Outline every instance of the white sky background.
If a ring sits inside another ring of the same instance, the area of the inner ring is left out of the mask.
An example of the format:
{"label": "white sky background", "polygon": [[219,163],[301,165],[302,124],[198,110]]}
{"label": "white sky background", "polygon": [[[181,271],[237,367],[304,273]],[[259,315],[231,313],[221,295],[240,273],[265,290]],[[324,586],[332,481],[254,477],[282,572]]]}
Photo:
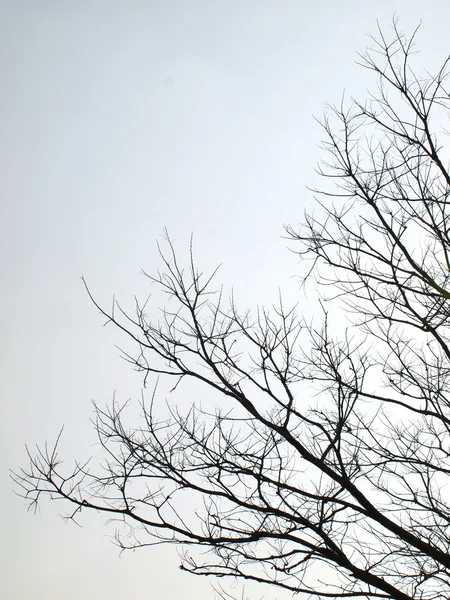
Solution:
{"label": "white sky background", "polygon": [[[65,423],[64,454],[69,459],[94,453],[91,398],[105,405],[116,391],[118,399],[138,398],[141,380],[119,357],[114,345],[122,340],[111,328],[101,329],[102,320],[87,299],[79,277],[83,274],[100,301],[108,304],[114,292],[127,305],[135,292],[144,296],[148,288],[140,270],[152,271],[160,266],[155,245],[166,225],[183,256],[193,231],[199,265],[207,270],[223,262],[220,278],[229,289],[233,286],[242,307],[273,301],[280,285],[295,289],[296,260],[281,237],[283,223],[297,224],[313,199],[305,186],[315,181],[313,170],[319,156],[320,129],[311,115],[321,116],[326,102],[340,102],[343,89],[362,98],[371,78],[355,64],[356,50],[364,50],[377,19],[387,27],[395,11],[408,34],[423,18],[417,63],[432,70],[449,51],[449,2],[344,1],[230,0],[92,1],[4,0],[0,3],[1,145],[1,299],[2,337],[1,502],[0,587],[3,600],[75,600],[81,597],[99,600],[174,600],[215,597],[208,581],[180,573],[175,549],[156,548],[120,556],[108,537],[114,533],[101,515],[84,515],[82,529],[56,518],[63,506],[44,502],[38,517],[26,513],[23,501],[12,494],[7,470],[25,464],[24,444],[52,440]],[[259,594],[273,599],[277,591],[258,587]]]}

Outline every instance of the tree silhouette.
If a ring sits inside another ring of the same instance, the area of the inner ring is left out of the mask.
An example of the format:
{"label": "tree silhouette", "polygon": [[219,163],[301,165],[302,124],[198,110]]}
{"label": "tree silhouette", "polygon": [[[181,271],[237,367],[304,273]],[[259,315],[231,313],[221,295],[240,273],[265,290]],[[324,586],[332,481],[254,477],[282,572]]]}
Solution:
{"label": "tree silhouette", "polygon": [[[445,87],[448,59],[436,74],[416,75],[410,66],[415,36],[406,39],[395,22],[388,36],[379,29],[370,49],[359,58],[361,66],[372,71],[378,86],[366,102],[354,100],[329,109],[322,122],[327,160],[318,167],[325,186],[316,191],[317,212],[306,216],[300,231],[288,226],[287,234],[302,259],[303,281],[314,281],[323,293],[321,325],[311,324],[281,301],[274,309],[243,313],[215,287],[213,278],[198,271],[191,250],[189,266],[183,270],[169,237],[160,249],[165,270],[150,277],[171,299],[156,319],[148,318],[146,304],[137,302],[134,315],[124,312],[116,302],[111,312],[92,302],[109,321],[131,338],[135,352],[125,354],[149,387],[154,375],[173,380],[173,389],[182,397],[186,379],[202,387],[202,405],[185,398],[164,417],[157,405],[158,389],[156,385],[150,402],[141,401],[142,422],[128,426],[124,407],[115,402],[106,410],[96,407],[96,428],[106,456],[102,465],[77,464],[73,471],[64,472],[55,447],[30,454],[30,466],[14,476],[24,495],[34,507],[43,495],[66,500],[76,514],[90,508],[123,521],[130,530],[116,534],[120,547],[139,547],[168,541],[183,548],[182,568],[196,575],[228,576],[265,582],[293,592],[320,598],[448,599],[450,595],[450,387],[449,305],[450,244],[448,220],[450,184],[447,153],[442,145],[444,119],[450,114],[450,95]],[[336,326],[331,313],[334,306],[349,318],[346,329]]]}

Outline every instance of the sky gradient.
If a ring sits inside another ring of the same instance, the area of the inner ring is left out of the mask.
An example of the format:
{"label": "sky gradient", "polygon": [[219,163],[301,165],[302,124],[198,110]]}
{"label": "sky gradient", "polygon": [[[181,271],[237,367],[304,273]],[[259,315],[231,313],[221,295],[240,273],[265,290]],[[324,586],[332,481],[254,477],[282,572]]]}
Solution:
{"label": "sky gradient", "polygon": [[[369,5],[365,2],[236,0],[86,1],[13,0],[0,2],[1,144],[1,316],[2,322],[1,389],[1,529],[0,584],[2,600],[73,600],[214,599],[209,582],[181,573],[174,548],[149,549],[121,555],[111,543],[114,527],[105,525],[102,515],[84,515],[81,529],[58,518],[61,504],[44,502],[37,517],[26,512],[23,501],[12,493],[8,471],[26,463],[25,445],[54,440],[63,423],[65,429],[61,453],[69,460],[95,454],[91,399],[105,405],[115,392],[120,399],[139,398],[142,380],[121,360],[114,345],[121,341],[116,332],[106,327],[86,295],[80,279],[84,275],[99,302],[109,304],[113,294],[131,307],[134,293],[145,297],[149,287],[140,269],[152,272],[160,266],[155,243],[166,226],[183,257],[193,231],[199,266],[206,271],[222,263],[219,277],[229,291],[233,287],[240,306],[272,303],[280,286],[295,295],[296,257],[287,251],[282,224],[296,225],[313,205],[314,167],[320,156],[321,131],[313,116],[321,117],[327,103],[340,102],[343,92],[363,98],[373,79],[354,62],[369,43],[368,32],[376,30],[376,19],[387,28],[395,12],[406,34],[424,20],[417,41],[417,65],[432,70],[449,54],[448,28],[450,7],[446,2],[382,1]],[[252,597],[276,598],[274,590],[258,588]]]}

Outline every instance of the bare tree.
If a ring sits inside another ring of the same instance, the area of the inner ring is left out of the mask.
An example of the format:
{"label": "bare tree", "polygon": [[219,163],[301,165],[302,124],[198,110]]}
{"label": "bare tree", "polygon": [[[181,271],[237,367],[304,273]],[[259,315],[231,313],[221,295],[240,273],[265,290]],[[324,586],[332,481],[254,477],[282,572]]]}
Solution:
{"label": "bare tree", "polygon": [[[157,386],[149,403],[142,401],[142,422],[129,427],[117,402],[108,410],[97,409],[96,427],[106,461],[97,467],[78,464],[73,471],[64,472],[55,449],[41,449],[16,479],[33,507],[43,495],[64,499],[75,508],[72,516],[91,508],[123,521],[129,530],[118,529],[117,542],[124,548],[169,542],[184,548],[182,568],[194,574],[235,577],[269,583],[283,589],[320,598],[448,599],[450,595],[450,386],[449,302],[450,244],[448,219],[450,184],[446,153],[441,141],[444,120],[450,113],[450,95],[444,86],[448,59],[436,75],[415,75],[410,66],[415,35],[407,39],[395,25],[387,37],[380,29],[360,62],[378,81],[377,89],[365,104],[355,100],[329,110],[322,123],[328,160],[319,169],[326,183],[317,193],[317,215],[309,214],[299,231],[287,227],[288,236],[308,267],[303,280],[314,280],[325,293],[322,325],[315,327],[281,302],[273,310],[242,313],[214,287],[213,277],[198,272],[193,257],[184,271],[169,239],[161,252],[164,270],[152,278],[172,299],[156,321],[148,318],[146,305],[136,301],[135,314],[125,313],[117,303],[108,312],[91,299],[106,318],[131,339],[136,352],[125,355],[149,384],[154,375],[173,380],[173,388],[181,395],[188,379],[203,386],[203,405],[182,401],[164,419],[157,405]],[[332,307],[348,310],[348,329],[334,327]]]}

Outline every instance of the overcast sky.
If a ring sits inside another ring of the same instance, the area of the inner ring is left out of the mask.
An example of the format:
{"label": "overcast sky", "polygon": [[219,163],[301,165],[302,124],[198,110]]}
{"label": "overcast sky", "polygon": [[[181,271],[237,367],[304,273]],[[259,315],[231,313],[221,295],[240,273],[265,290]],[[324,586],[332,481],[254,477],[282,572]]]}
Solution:
{"label": "overcast sky", "polygon": [[[108,304],[113,293],[128,304],[134,293],[146,294],[146,283],[139,271],[159,268],[155,243],[166,225],[183,256],[193,231],[199,265],[207,269],[222,263],[220,278],[245,306],[271,302],[281,286],[292,290],[297,263],[282,237],[284,223],[297,224],[314,202],[306,186],[313,183],[321,133],[312,115],[321,116],[326,103],[339,102],[344,92],[364,98],[371,77],[355,65],[356,51],[365,49],[378,20],[386,28],[396,11],[402,29],[409,34],[422,18],[417,64],[433,70],[449,51],[449,2],[379,1],[223,0],[76,0],[4,0],[0,2],[1,236],[1,317],[2,321],[1,392],[1,502],[0,587],[3,600],[75,600],[214,599],[208,582],[179,572],[175,549],[156,548],[120,556],[110,540],[115,528],[105,525],[102,515],[85,515],[81,529],[56,517],[63,506],[45,501],[37,517],[26,513],[23,500],[13,495],[7,470],[25,464],[25,445],[54,439],[62,424],[66,425],[63,449],[68,459],[93,453],[91,398],[104,405],[113,397],[138,399],[141,381],[118,356],[114,343],[121,343],[115,331],[102,327],[102,320],[87,298],[79,277],[83,275],[100,301]],[[272,599],[275,591],[259,589]]]}

